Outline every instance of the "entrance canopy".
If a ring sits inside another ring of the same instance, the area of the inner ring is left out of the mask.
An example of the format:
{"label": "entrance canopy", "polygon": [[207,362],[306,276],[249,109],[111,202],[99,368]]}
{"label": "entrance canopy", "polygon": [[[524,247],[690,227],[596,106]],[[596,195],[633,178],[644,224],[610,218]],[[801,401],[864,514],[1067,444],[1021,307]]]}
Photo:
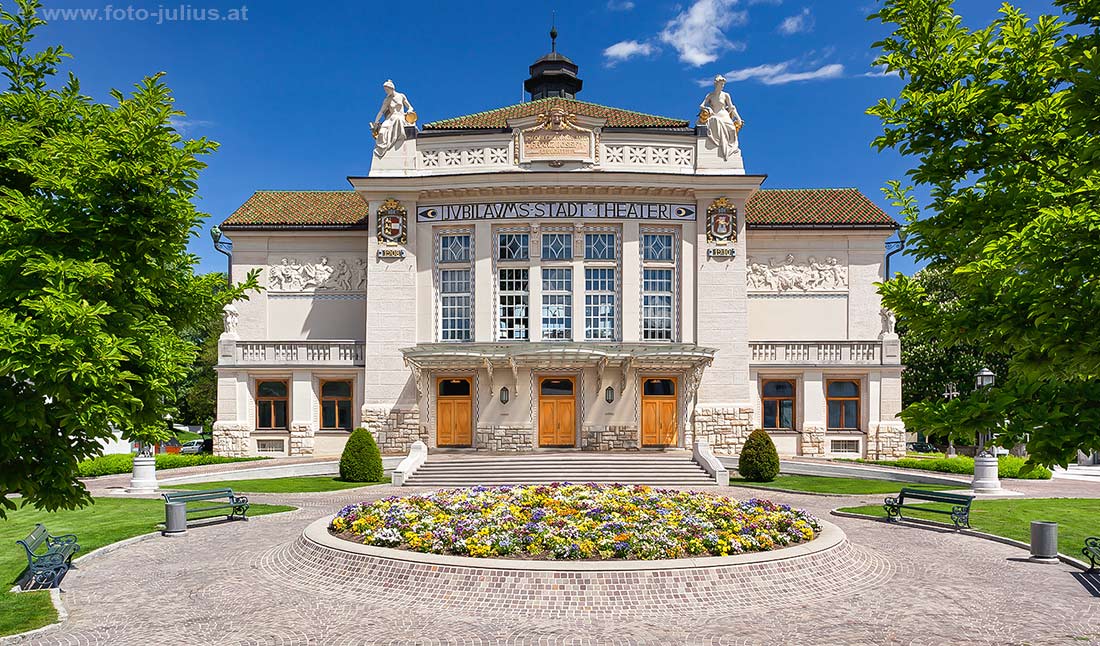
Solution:
{"label": "entrance canopy", "polygon": [[564,342],[525,342],[521,343],[425,343],[401,350],[406,364],[415,371],[419,385],[422,374],[432,370],[487,369],[491,381],[495,369],[511,369],[517,379],[519,368],[545,370],[596,367],[602,380],[604,371],[609,367],[621,371],[624,386],[629,369],[656,370],[691,374],[697,379],[713,359],[716,350],[691,344]]}

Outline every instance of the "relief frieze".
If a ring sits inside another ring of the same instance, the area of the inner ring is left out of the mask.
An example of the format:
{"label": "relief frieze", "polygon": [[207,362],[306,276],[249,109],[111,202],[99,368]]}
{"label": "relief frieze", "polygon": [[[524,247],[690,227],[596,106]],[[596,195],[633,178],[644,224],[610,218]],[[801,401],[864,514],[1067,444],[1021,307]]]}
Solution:
{"label": "relief frieze", "polygon": [[829,292],[846,291],[848,287],[848,268],[835,257],[827,256],[820,262],[816,256],[808,256],[805,261],[798,261],[793,254],[789,254],[778,263],[774,258],[768,258],[764,263],[751,256],[748,260],[748,287],[750,291],[773,292]]}

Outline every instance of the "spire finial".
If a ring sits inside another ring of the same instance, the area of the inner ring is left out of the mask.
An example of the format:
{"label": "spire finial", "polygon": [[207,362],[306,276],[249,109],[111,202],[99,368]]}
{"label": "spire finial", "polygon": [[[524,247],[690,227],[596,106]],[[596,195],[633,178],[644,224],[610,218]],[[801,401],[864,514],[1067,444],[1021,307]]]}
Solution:
{"label": "spire finial", "polygon": [[556,10],[552,14],[552,26],[550,31],[551,43],[551,51],[556,53],[556,40],[558,33],[556,29]]}

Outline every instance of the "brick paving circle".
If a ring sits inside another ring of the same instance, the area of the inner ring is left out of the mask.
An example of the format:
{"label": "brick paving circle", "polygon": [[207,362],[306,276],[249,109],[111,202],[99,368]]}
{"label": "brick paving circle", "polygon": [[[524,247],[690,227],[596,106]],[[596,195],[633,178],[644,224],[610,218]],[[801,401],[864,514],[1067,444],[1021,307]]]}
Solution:
{"label": "brick paving circle", "polygon": [[[579,576],[532,583],[500,576],[465,581],[452,571],[422,572],[412,584],[401,576],[331,559],[329,568],[317,570],[315,556],[302,553],[301,530],[313,520],[357,500],[373,500],[396,492],[382,486],[334,493],[249,496],[257,502],[283,502],[301,507],[300,511],[190,530],[184,537],[146,540],[83,563],[65,579],[63,599],[70,614],[65,624],[28,642],[38,644],[343,644],[389,643],[548,644],[954,644],[1100,644],[1100,603],[1075,580],[1070,566],[1026,563],[1023,550],[968,536],[862,520],[828,517],[828,509],[850,501],[782,493],[770,498],[806,509],[841,526],[850,541],[843,549],[844,567],[821,582],[811,575],[732,581],[707,580],[688,588],[685,580],[672,580],[674,601],[656,605],[646,596],[656,589],[667,599],[670,581],[663,577],[600,586]],[[721,493],[744,499],[760,493],[731,487]],[[851,497],[850,504],[877,501],[882,497]]]}

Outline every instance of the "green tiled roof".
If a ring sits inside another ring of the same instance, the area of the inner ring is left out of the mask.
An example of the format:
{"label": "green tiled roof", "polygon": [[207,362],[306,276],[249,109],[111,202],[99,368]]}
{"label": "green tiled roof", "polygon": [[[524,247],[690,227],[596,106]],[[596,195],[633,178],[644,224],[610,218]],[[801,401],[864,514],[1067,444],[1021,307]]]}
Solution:
{"label": "green tiled roof", "polygon": [[746,224],[759,226],[808,226],[831,225],[884,226],[897,226],[897,222],[855,188],[828,188],[824,189],[774,189],[760,190],[749,199],[746,205]]}
{"label": "green tiled roof", "polygon": [[690,124],[686,120],[663,117],[566,98],[550,97],[473,114],[445,119],[428,123],[422,127],[426,130],[469,129],[488,128],[507,128],[507,120],[537,115],[558,107],[569,113],[596,118],[607,118],[606,127],[677,128],[686,128]]}
{"label": "green tiled roof", "polygon": [[[897,226],[895,221],[855,188],[834,189],[782,189],[760,190],[751,197],[746,206],[746,221],[749,226],[788,226],[792,227],[837,226]],[[370,208],[355,191],[258,191],[222,223],[224,228],[343,227],[366,227]]]}
{"label": "green tiled roof", "polygon": [[257,191],[221,224],[228,229],[235,227],[351,227],[368,225],[369,205],[353,191]]}

